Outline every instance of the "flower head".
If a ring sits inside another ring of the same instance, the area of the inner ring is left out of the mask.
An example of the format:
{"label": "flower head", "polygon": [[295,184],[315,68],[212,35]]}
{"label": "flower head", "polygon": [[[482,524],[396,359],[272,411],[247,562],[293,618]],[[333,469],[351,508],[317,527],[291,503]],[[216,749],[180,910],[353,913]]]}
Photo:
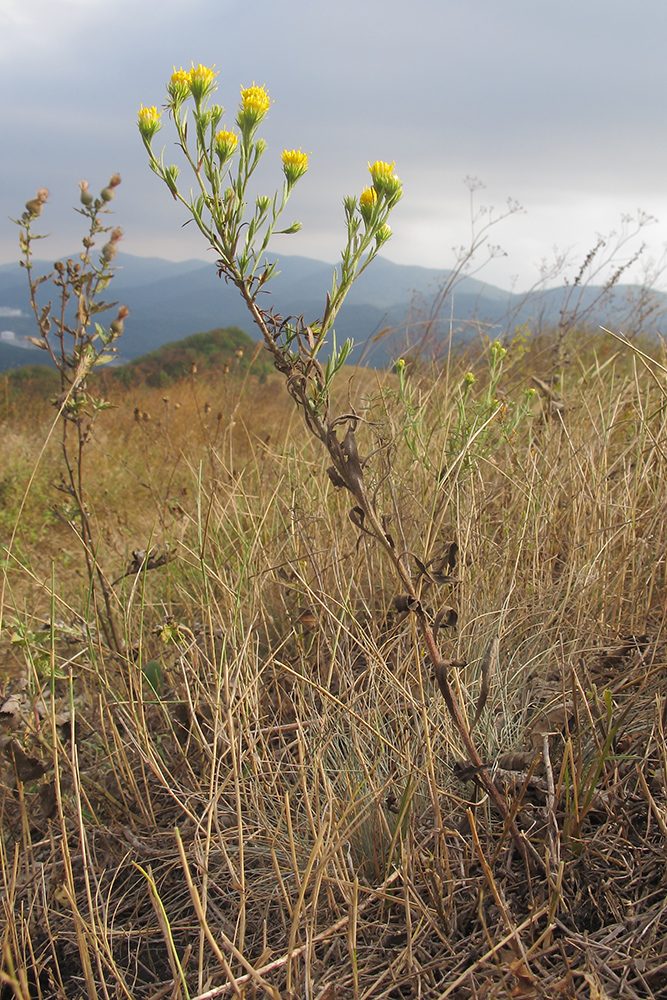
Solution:
{"label": "flower head", "polygon": [[190,91],[194,99],[198,107],[205,98],[216,89],[215,78],[218,74],[213,68],[209,68],[200,63],[196,68],[192,62],[192,67],[189,73],[189,83]]}
{"label": "flower head", "polygon": [[27,202],[25,206],[27,214],[30,218],[37,218],[41,213],[42,208],[49,196],[49,192],[47,188],[43,188],[38,190],[35,197]]}
{"label": "flower head", "polygon": [[244,136],[249,138],[267,113],[271,102],[268,94],[265,88],[253,84],[251,88],[241,88],[241,101],[237,117],[237,122]]}
{"label": "flower head", "polygon": [[372,164],[368,163],[368,167],[374,183],[379,179],[388,178],[393,174],[395,164],[395,160],[390,164],[386,162],[377,160]]}
{"label": "flower head", "polygon": [[191,71],[186,71],[181,67],[177,71],[174,65],[174,70],[170,82],[174,85],[184,85],[189,88],[191,80]]}
{"label": "flower head", "polygon": [[290,187],[308,170],[308,155],[299,150],[284,150],[281,157],[285,176],[287,183]]}
{"label": "flower head", "polygon": [[220,159],[221,165],[229,159],[235,151],[238,145],[238,135],[233,131],[226,129],[222,129],[215,134],[214,143],[215,150]]}
{"label": "flower head", "polygon": [[395,162],[389,163],[382,161],[376,161],[372,164],[368,164],[369,169],[373,182],[373,186],[379,195],[385,195],[387,200],[395,204],[401,196],[402,184],[399,178],[393,173]]}
{"label": "flower head", "polygon": [[497,364],[504,358],[507,353],[507,351],[502,345],[500,341],[496,340],[491,343],[490,348],[492,364]]}
{"label": "flower head", "polygon": [[191,73],[180,68],[177,71],[175,67],[167,88],[168,93],[173,103],[179,105],[190,95]]}
{"label": "flower head", "polygon": [[257,86],[253,83],[253,87],[241,89],[241,96],[242,100],[241,107],[243,111],[250,111],[262,115],[266,114],[271,103],[267,92],[264,87]]}
{"label": "flower head", "polygon": [[377,203],[377,191],[373,188],[365,187],[360,195],[359,202],[360,206],[371,207]]}
{"label": "flower head", "polygon": [[137,123],[142,137],[145,141],[150,141],[155,134],[162,126],[160,119],[162,112],[159,112],[155,106],[147,107],[141,105],[139,110]]}
{"label": "flower head", "polygon": [[367,226],[371,218],[373,211],[378,199],[378,194],[374,187],[365,187],[362,192],[359,198],[359,210]]}

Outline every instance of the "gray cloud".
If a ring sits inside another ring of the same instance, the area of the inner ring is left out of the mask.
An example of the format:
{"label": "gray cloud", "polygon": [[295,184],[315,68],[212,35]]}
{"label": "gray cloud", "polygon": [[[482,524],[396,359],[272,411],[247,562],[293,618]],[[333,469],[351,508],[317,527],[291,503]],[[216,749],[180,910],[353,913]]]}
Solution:
{"label": "gray cloud", "polygon": [[[640,207],[667,220],[663,180],[667,148],[663,119],[665,80],[662,68],[667,9],[659,0],[629,6],[625,0],[543,0],[538,4],[520,0],[412,0],[339,0],[335,7],[298,0],[190,0],[187,6],[172,0],[2,0],[0,11],[3,158],[0,191],[2,218],[16,214],[39,185],[53,191],[44,226],[54,233],[46,252],[52,256],[74,250],[78,231],[73,210],[79,178],[86,176],[94,191],[117,169],[123,176],[113,219],[126,229],[126,252],[172,257],[206,256],[206,249],[149,169],[134,124],[139,104],[159,104],[172,67],[201,61],[219,68],[219,99],[234,114],[240,84],[265,83],[275,101],[264,133],[269,143],[264,183],[269,184],[283,145],[312,151],[311,169],[294,195],[293,213],[304,222],[304,232],[276,243],[276,251],[309,254],[334,261],[342,240],[341,198],[367,183],[366,160],[395,159],[406,193],[394,216],[394,236],[385,253],[394,261],[446,267],[452,264],[451,248],[467,239],[468,201],[462,177],[477,174],[489,185],[480,198],[501,210],[507,195],[521,200],[529,214],[506,221],[492,237],[509,253],[486,270],[489,280],[505,282],[517,274],[519,287],[532,283],[535,264],[556,245],[584,254],[596,235],[617,225],[621,214]],[[16,259],[16,232],[5,222],[0,227],[0,260]],[[646,231],[655,254],[667,237],[664,224]],[[158,136],[177,160],[167,128]]]}

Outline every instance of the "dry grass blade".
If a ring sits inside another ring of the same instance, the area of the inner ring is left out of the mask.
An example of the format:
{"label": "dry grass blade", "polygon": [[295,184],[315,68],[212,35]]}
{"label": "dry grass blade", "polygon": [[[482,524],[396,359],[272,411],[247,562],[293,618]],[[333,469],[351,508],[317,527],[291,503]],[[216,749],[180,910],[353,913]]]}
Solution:
{"label": "dry grass blade", "polygon": [[498,636],[494,636],[489,643],[482,658],[480,666],[481,678],[481,683],[480,692],[476,706],[474,717],[470,729],[474,729],[482,714],[486,705],[490,692],[493,679],[497,672],[499,655],[499,648],[500,644]]}

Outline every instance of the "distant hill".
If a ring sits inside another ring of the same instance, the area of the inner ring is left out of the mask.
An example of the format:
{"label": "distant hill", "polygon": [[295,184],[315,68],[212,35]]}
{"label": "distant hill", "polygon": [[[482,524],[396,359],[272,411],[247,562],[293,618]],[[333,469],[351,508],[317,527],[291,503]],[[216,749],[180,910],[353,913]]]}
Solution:
{"label": "distant hill", "polygon": [[[127,361],[203,330],[237,327],[256,340],[256,334],[239,292],[218,277],[214,264],[195,260],[175,263],[155,258],[141,258],[119,253],[117,260],[118,268],[108,294],[131,309],[120,348],[122,358]],[[634,286],[617,286],[599,303],[600,288],[561,288],[544,290],[529,296],[511,293],[473,278],[463,277],[443,311],[439,332],[444,336],[451,332],[456,340],[477,337],[480,327],[493,337],[524,323],[534,326],[556,323],[563,309],[571,309],[575,299],[582,311],[591,310],[587,321],[627,326],[632,308],[638,316],[646,304],[636,305],[640,291]],[[368,350],[375,335],[384,328],[401,329],[412,315],[413,324],[426,319],[435,296],[452,273],[445,270],[398,265],[379,257],[354,285],[335,325],[339,342],[350,336],[356,344],[351,363],[387,364],[391,354],[391,342],[385,338]],[[295,256],[281,256],[280,270],[263,301],[274,306],[280,314],[320,317],[334,266],[317,260]],[[14,264],[0,266],[0,327],[6,331],[0,335],[0,369],[23,363],[47,363],[45,353],[20,347],[25,334],[35,334],[35,324],[30,314],[25,272]],[[666,332],[667,295],[653,291],[649,327],[657,332]],[[50,265],[36,261],[37,272],[45,273]],[[415,337],[421,327],[414,325]]]}
{"label": "distant hill", "polygon": [[[189,336],[182,340],[164,345],[155,351],[135,359],[121,367],[108,370],[107,377],[128,387],[140,384],[157,387],[167,387],[190,373],[205,374],[208,370],[224,373],[243,374],[249,366],[258,345],[251,337],[238,327],[227,327]],[[273,365],[266,351],[262,351],[253,363],[253,372],[261,376],[273,371]]]}
{"label": "distant hill", "polygon": [[21,342],[18,337],[16,342],[9,342],[5,340],[0,340],[0,371],[22,367],[28,365],[49,365],[48,355],[33,346]]}
{"label": "distant hill", "polygon": [[[251,364],[253,373],[262,377],[274,371],[271,359],[266,351],[246,333],[237,327],[227,327],[193,335],[182,340],[163,345],[155,351],[134,359],[120,367],[103,366],[91,377],[107,384],[119,383],[128,388],[143,385],[154,387],[167,387],[191,373],[219,372],[223,374],[243,375]],[[10,383],[15,389],[34,389],[43,396],[53,395],[59,388],[59,375],[53,366],[29,364],[7,372]],[[29,351],[32,362],[33,353]]]}

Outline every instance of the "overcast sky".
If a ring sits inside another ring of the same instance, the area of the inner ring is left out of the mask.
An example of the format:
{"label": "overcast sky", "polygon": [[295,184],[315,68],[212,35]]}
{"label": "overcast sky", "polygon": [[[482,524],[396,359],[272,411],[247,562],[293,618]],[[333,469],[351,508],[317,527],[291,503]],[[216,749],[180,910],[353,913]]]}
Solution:
{"label": "overcast sky", "polygon": [[[297,188],[289,214],[304,223],[300,234],[277,239],[273,250],[335,261],[343,242],[341,198],[368,183],[367,160],[394,160],[406,192],[392,219],[394,236],[383,253],[394,262],[451,268],[454,248],[470,239],[469,198],[463,178],[477,176],[486,186],[476,194],[477,204],[502,212],[509,196],[526,209],[492,228],[490,240],[507,254],[493,259],[482,274],[491,282],[524,290],[534,282],[541,260],[552,260],[555,248],[571,253],[571,274],[600,234],[619,228],[622,216],[642,210],[660,220],[643,231],[652,257],[659,258],[667,241],[667,75],[667,3],[657,0],[336,0],[0,0],[1,160],[0,263],[16,259],[16,229],[9,221],[41,185],[52,191],[43,227],[54,235],[41,249],[51,258],[76,250],[77,218],[72,211],[81,177],[98,191],[114,170],[122,174],[113,220],[125,229],[125,252],[177,260],[207,256],[203,243],[160,181],[150,172],[135,124],[139,104],[160,106],[172,68],[201,62],[220,70],[217,100],[229,110],[225,121],[233,121],[241,85],[264,84],[274,101],[264,131],[278,184],[281,149],[299,147],[311,154],[311,168]],[[167,161],[179,162],[171,130],[164,128],[155,143],[167,145]]]}

